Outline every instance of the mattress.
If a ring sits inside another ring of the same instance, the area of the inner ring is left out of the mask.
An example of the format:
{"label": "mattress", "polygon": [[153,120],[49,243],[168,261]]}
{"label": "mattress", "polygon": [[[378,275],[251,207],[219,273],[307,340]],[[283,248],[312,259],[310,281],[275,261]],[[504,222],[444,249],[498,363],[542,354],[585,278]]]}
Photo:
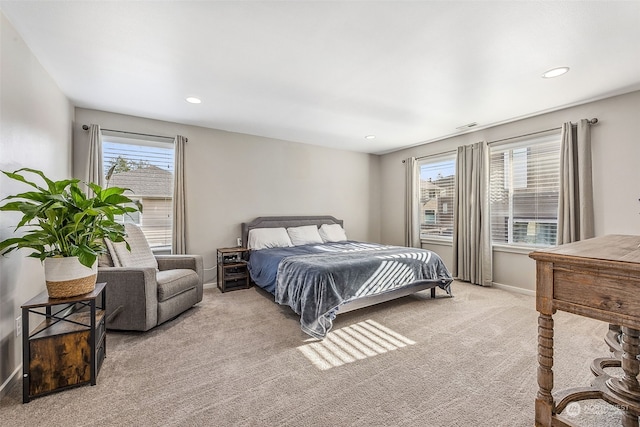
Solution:
{"label": "mattress", "polygon": [[348,241],[320,244],[303,245],[293,247],[264,249],[251,252],[248,268],[252,279],[258,286],[273,294],[277,303],[287,305],[301,316],[301,327],[304,332],[316,338],[323,338],[332,326],[332,322],[342,304],[362,297],[381,294],[418,283],[430,283],[441,288],[451,295],[450,284],[453,279],[440,257],[433,252],[423,249]]}

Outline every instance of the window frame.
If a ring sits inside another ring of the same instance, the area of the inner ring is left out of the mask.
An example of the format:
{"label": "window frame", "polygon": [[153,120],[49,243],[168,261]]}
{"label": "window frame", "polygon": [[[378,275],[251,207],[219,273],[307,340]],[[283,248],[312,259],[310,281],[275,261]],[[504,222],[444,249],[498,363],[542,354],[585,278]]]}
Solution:
{"label": "window frame", "polygon": [[[537,197],[544,193],[537,188],[535,193],[536,203],[535,213],[529,212],[520,212],[516,214],[513,204],[515,191],[528,188],[529,184],[522,186],[523,182],[528,182],[531,171],[535,169],[536,165],[530,166],[531,159],[528,155],[526,161],[519,163],[526,167],[526,175],[523,181],[522,177],[516,177],[513,168],[508,172],[506,157],[503,157],[503,178],[508,176],[512,181],[514,185],[509,186],[505,178],[499,183],[493,183],[494,167],[498,168],[498,162],[494,162],[493,157],[496,152],[503,153],[510,153],[511,165],[515,165],[514,151],[521,152],[522,149],[528,149],[545,144],[549,146],[556,145],[553,149],[557,155],[557,168],[551,172],[557,173],[559,178],[561,135],[559,131],[553,130],[539,135],[522,137],[506,142],[490,144],[489,149],[490,176],[489,183],[489,193],[491,232],[491,244],[494,249],[499,248],[503,250],[527,250],[551,247],[557,245],[557,225],[558,221],[557,200],[555,202],[555,209],[548,211],[553,213],[554,217],[537,216],[537,213],[544,209],[539,209]],[[549,244],[514,241],[515,236],[514,225],[525,220],[539,224],[556,224],[556,234],[555,241]],[[494,226],[496,222],[495,211],[493,203],[495,184],[509,193],[509,215],[501,218],[506,219],[508,223],[505,228],[507,236],[506,241],[494,241]],[[549,169],[542,170],[535,175],[536,187],[544,187],[538,183],[539,177]]]}
{"label": "window frame", "polygon": [[[145,232],[145,211],[139,212],[139,222],[131,221],[140,227],[147,239],[153,252],[164,252],[171,249],[172,245],[172,234],[173,221],[172,216],[174,198],[173,193],[173,185],[175,178],[173,167],[175,153],[174,146],[174,142],[168,138],[149,136],[145,136],[125,137],[118,133],[102,130],[102,136],[103,172],[105,176],[105,186],[109,186],[110,184],[106,177],[109,166],[109,157],[105,150],[115,145],[131,145],[139,147],[149,147],[167,150],[167,156],[163,158],[163,166],[161,166],[153,159],[153,155],[145,158],[142,156],[131,159],[144,161],[149,165],[156,166],[171,173],[171,196],[161,195],[136,194],[129,191],[125,193],[133,200],[138,200],[144,206],[143,199],[165,201],[169,200],[168,210],[169,214],[168,219],[169,225],[162,228],[162,244],[153,244],[154,238]],[[146,218],[150,218],[147,212]],[[111,185],[122,185],[112,183]],[[172,154],[168,155],[169,150]]]}
{"label": "window frame", "polygon": [[[420,241],[426,243],[437,243],[451,245],[453,244],[453,239],[455,223],[455,213],[452,208],[455,201],[455,185],[457,162],[457,150],[453,150],[446,152],[422,157],[417,159],[417,175],[415,178],[418,191],[418,199],[416,202],[416,209],[418,209],[418,213],[420,232]],[[434,217],[435,221],[432,223],[425,222],[425,212],[421,209],[422,199],[422,180],[421,169],[424,164],[437,164],[450,162],[454,163],[443,170],[453,166],[453,171],[451,175],[443,176],[445,178],[452,177],[450,186],[444,188],[445,192],[449,191],[451,196],[443,196],[451,199],[450,204],[449,201],[443,203],[447,208],[447,214],[451,216],[451,235],[443,235],[431,234],[423,235],[422,230],[422,225],[438,225],[438,207],[441,205],[436,201],[436,208],[429,210],[434,211]]]}

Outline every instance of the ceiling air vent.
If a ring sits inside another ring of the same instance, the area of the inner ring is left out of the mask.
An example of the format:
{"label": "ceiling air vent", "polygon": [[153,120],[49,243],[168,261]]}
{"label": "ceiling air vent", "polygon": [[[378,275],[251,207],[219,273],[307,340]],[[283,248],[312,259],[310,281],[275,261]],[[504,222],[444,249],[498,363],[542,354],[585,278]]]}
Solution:
{"label": "ceiling air vent", "polygon": [[466,124],[455,128],[458,130],[466,130],[474,127],[478,125],[477,122],[473,122],[468,124]]}

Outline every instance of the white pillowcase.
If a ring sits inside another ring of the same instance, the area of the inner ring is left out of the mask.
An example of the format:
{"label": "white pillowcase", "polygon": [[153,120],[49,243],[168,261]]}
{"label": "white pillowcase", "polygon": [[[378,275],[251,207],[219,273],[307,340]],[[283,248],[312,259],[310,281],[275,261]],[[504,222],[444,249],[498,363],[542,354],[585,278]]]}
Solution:
{"label": "white pillowcase", "polygon": [[248,249],[258,250],[263,249],[279,247],[291,247],[293,245],[285,228],[281,227],[279,228],[257,228],[249,230],[248,239]]}
{"label": "white pillowcase", "polygon": [[340,224],[322,224],[319,230],[319,233],[324,243],[325,242],[335,242],[344,241],[348,240],[345,231]]}
{"label": "white pillowcase", "polygon": [[318,243],[323,243],[323,240],[318,231],[318,227],[314,225],[305,226],[291,227],[287,228],[287,232],[290,238],[293,245],[295,246]]}

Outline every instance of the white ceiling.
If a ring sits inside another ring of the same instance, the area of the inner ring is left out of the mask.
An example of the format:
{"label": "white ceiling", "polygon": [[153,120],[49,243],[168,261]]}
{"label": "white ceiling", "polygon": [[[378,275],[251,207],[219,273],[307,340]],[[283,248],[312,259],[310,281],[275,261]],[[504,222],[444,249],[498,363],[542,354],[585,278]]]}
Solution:
{"label": "white ceiling", "polygon": [[[640,89],[640,1],[552,1],[247,1],[0,1],[0,8],[73,104],[82,107],[357,151],[382,153],[460,133],[455,127],[477,121],[478,128]],[[554,79],[541,79],[542,72],[558,66],[572,67],[570,73]],[[187,95],[202,98],[202,104],[194,105],[185,102]],[[377,135],[373,141],[363,138],[367,134]]]}

